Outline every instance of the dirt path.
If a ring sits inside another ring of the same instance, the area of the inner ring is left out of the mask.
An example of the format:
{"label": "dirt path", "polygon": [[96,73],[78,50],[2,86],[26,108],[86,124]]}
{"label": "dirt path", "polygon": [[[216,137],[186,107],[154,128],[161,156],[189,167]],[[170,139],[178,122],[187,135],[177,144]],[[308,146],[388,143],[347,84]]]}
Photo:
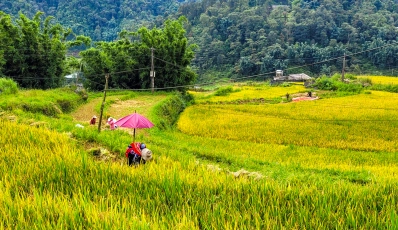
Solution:
{"label": "dirt path", "polygon": [[[167,97],[164,95],[146,95],[144,96],[139,96],[133,99],[124,101],[118,99],[122,96],[111,96],[107,97],[107,100],[114,100],[115,102],[104,112],[103,117],[103,122],[105,122],[107,116],[111,116],[118,119],[127,115],[135,112],[139,113],[144,116],[148,116],[149,110],[157,103]],[[93,115],[99,116],[94,108],[98,108],[102,102],[103,98],[95,98],[89,102],[79,107],[76,111],[71,114],[74,120],[78,122],[89,122]]]}

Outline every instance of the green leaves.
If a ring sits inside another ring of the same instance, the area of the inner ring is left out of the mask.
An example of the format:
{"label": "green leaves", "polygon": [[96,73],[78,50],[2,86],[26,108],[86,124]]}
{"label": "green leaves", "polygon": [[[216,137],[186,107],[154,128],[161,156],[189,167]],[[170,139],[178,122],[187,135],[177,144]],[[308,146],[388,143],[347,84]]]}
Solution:
{"label": "green leaves", "polygon": [[162,28],[157,28],[149,29],[145,27],[141,27],[137,32],[131,32],[123,31],[119,33],[120,40],[112,42],[97,42],[93,48],[80,53],[86,65],[84,72],[89,81],[86,82],[86,86],[92,89],[99,90],[103,90],[104,74],[107,70],[111,75],[109,87],[111,88],[149,89],[150,85],[150,79],[149,74],[151,66],[151,48],[154,48],[154,68],[156,73],[155,82],[155,88],[159,88],[180,86],[192,84],[196,78],[195,72],[188,68],[194,56],[194,50],[197,45],[188,45],[188,41],[185,35],[185,30],[182,25],[187,21],[185,17],[182,17],[177,20],[167,20]]}
{"label": "green leaves", "polygon": [[10,16],[2,12],[0,14],[0,38],[2,41],[0,48],[0,75],[9,76],[18,83],[20,87],[27,88],[38,88],[45,89],[58,87],[62,85],[65,65],[65,56],[68,47],[83,44],[88,44],[89,38],[80,37],[75,41],[65,42],[65,38],[70,35],[71,31],[62,27],[60,24],[52,24],[53,17],[48,17],[42,20],[43,12],[37,12],[35,16],[31,19],[21,13],[15,24]]}

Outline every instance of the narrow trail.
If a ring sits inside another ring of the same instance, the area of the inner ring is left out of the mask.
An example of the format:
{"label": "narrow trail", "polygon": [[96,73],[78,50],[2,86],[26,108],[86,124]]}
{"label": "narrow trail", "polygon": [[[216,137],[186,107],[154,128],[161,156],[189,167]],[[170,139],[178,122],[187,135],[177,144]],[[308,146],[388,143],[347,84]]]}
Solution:
{"label": "narrow trail", "polygon": [[[148,116],[149,111],[155,104],[164,99],[168,95],[164,94],[165,95],[152,95],[138,96],[134,99],[128,100],[123,101],[119,99],[122,96],[109,96],[105,99],[115,101],[111,106],[104,111],[103,118],[103,122],[106,122],[106,118],[109,116],[114,117],[116,120],[127,115],[135,112],[139,113],[144,116]],[[96,98],[91,100],[87,103],[81,106],[75,111],[71,114],[74,120],[78,122],[89,122],[93,115],[99,116],[96,111],[96,108],[99,108],[102,102],[103,98]]]}

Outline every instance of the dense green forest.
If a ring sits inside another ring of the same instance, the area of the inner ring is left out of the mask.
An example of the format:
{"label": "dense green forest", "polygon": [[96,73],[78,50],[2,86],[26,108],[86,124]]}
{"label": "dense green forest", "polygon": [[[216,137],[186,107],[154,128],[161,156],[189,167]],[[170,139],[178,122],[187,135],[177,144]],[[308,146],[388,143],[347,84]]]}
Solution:
{"label": "dense green forest", "polygon": [[48,16],[53,16],[57,19],[59,23],[73,30],[77,34],[89,36],[95,41],[105,40],[106,41],[111,41],[117,38],[117,34],[124,29],[134,31],[143,26],[151,27],[155,23],[162,25],[165,18],[177,12],[179,5],[190,0],[153,0],[149,1],[141,0],[70,0],[26,0],[22,1],[8,0],[2,0],[0,3],[0,10],[12,15],[17,16],[20,11],[29,17],[33,17],[38,11],[42,11]]}
{"label": "dense green forest", "polygon": [[[189,0],[169,1],[117,0],[99,1],[89,0],[85,1],[69,0],[35,0],[21,1],[5,0],[0,3],[0,10],[15,16],[20,12],[33,16],[39,10],[43,11],[47,17],[51,15],[66,28],[71,28],[71,34],[88,36],[94,41],[102,41],[102,44],[128,40],[117,35],[123,30],[137,31],[143,26],[149,30],[163,27],[166,19],[176,19],[184,15],[189,21],[183,24],[189,44],[197,44],[193,61],[189,63],[198,75],[197,82],[206,82],[223,77],[232,78],[247,77],[262,79],[273,76],[276,69],[283,69],[286,74],[304,72],[312,76],[329,75],[342,71],[344,54],[346,70],[360,74],[366,73],[393,74],[398,62],[398,48],[396,44],[398,31],[398,0],[375,0],[365,1],[343,0],[283,0],[279,1],[263,0],[203,0],[199,1]],[[126,71],[134,69],[134,65],[126,67]],[[150,51],[146,50],[145,55],[149,55]],[[158,44],[153,44],[155,49]]]}
{"label": "dense green forest", "polygon": [[364,1],[346,0],[305,0],[283,1],[255,0],[204,0],[199,2],[184,5],[180,7],[179,14],[185,15],[191,24],[187,31],[191,40],[197,43],[200,48],[197,52],[194,63],[203,79],[203,73],[210,69],[223,69],[231,74],[225,76],[242,75],[251,75],[272,73],[277,69],[284,69],[286,73],[292,73],[305,71],[314,75],[324,74],[329,75],[342,70],[344,52],[348,55],[346,61],[348,71],[360,73],[364,72],[389,70],[397,67],[398,60],[396,40],[398,32],[398,6],[397,1],[387,0]]}
{"label": "dense green forest", "polygon": [[[187,23],[187,19],[183,16],[176,20],[166,20],[161,28],[149,29],[143,26],[136,32],[123,31],[119,33],[119,41],[100,41],[94,42],[87,36],[75,36],[71,29],[65,28],[57,23],[52,23],[53,17],[49,16],[43,19],[43,13],[39,12],[31,19],[21,13],[17,19],[5,13],[0,11],[0,39],[2,43],[0,47],[0,77],[7,77],[11,78],[24,88],[40,88],[44,89],[60,87],[65,83],[64,74],[73,71],[84,71],[84,86],[91,90],[102,90],[106,84],[104,78],[105,74],[109,82],[109,87],[116,89],[136,89],[161,88],[165,89],[177,86],[183,91],[186,85],[193,84],[196,79],[196,74],[191,70],[190,66],[196,48],[195,44],[188,44],[188,40],[185,36],[186,32],[183,26]],[[81,58],[78,59],[72,56],[66,58],[67,50],[75,46],[85,47],[79,54]],[[154,77],[148,78],[150,71],[154,73]],[[156,75],[156,85],[153,83]]]}

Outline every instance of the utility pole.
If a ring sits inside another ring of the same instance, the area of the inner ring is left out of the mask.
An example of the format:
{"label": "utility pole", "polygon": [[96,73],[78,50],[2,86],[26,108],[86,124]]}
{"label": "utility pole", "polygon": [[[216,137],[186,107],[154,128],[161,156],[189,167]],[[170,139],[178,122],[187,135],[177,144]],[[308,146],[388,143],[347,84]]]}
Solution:
{"label": "utility pole", "polygon": [[342,74],[342,78],[341,79],[343,83],[344,81],[344,75],[345,71],[344,73],[345,70],[346,56],[345,52],[344,54],[343,63]]}
{"label": "utility pole", "polygon": [[82,61],[80,61],[80,70],[78,74],[76,76],[76,87],[78,87],[78,81],[79,77],[82,72]]}
{"label": "utility pole", "polygon": [[106,80],[103,99],[101,106],[100,116],[98,128],[98,132],[102,131],[101,130],[101,127],[103,112],[104,107],[105,103],[106,96],[106,92],[108,88],[108,85],[109,73],[106,73],[105,76]]}
{"label": "utility pole", "polygon": [[151,83],[151,91],[153,94],[154,90],[154,80],[155,76],[154,65],[154,49],[152,46],[151,51],[151,69],[150,73]]}

